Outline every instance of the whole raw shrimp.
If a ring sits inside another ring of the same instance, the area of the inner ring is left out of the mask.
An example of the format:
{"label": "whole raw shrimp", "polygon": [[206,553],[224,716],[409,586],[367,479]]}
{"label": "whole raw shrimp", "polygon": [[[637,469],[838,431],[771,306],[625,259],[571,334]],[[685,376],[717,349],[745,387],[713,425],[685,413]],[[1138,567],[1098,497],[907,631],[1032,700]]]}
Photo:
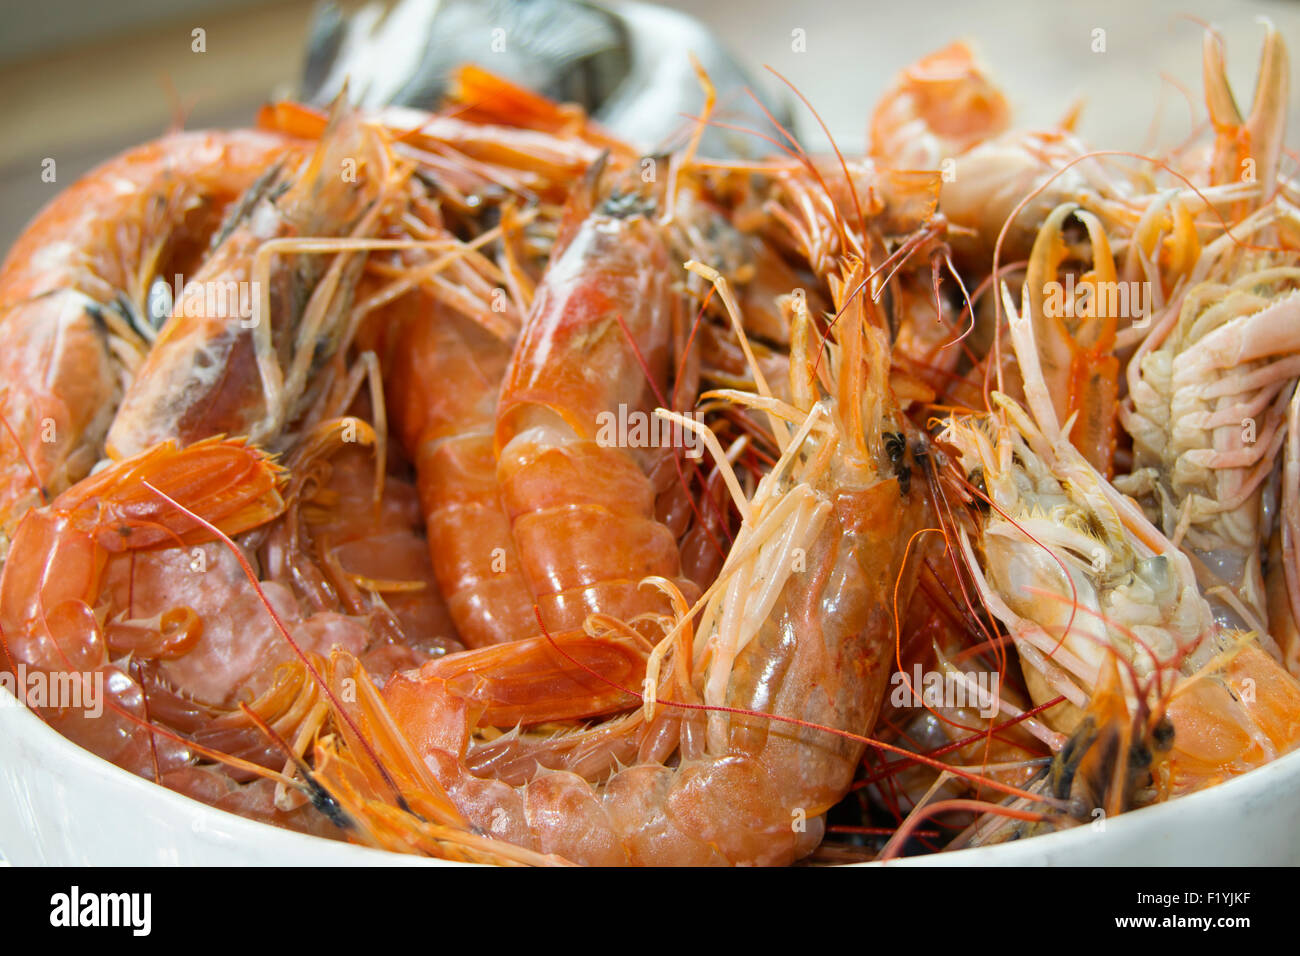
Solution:
{"label": "whole raw shrimp", "polygon": [[[999,396],[999,414],[985,421],[953,419],[940,437],[960,451],[960,467],[968,474],[978,471],[992,505],[980,523],[978,542],[965,544],[967,566],[979,584],[982,600],[1015,640],[1031,696],[1040,704],[1062,695],[1066,702],[1046,713],[1048,721],[1060,731],[1077,731],[1085,714],[1108,686],[1111,699],[1126,702],[1109,712],[1118,719],[1141,719],[1148,733],[1157,732],[1161,713],[1173,728],[1172,747],[1154,784],[1157,795],[1175,795],[1207,786],[1276,758],[1300,744],[1300,687],[1265,650],[1258,633],[1236,632],[1218,624],[1197,582],[1190,560],[1150,523],[1132,500],[1121,494],[1065,440],[1039,369],[1031,324],[1007,299],[1012,333],[1024,377],[1029,412]],[[1108,674],[1118,661],[1127,679]]]}
{"label": "whole raw shrimp", "polygon": [[[742,507],[746,520],[718,580],[689,616],[678,596],[679,618],[654,654],[644,683],[635,669],[624,680],[647,690],[647,707],[574,733],[580,744],[559,760],[533,760],[500,775],[476,776],[475,725],[528,723],[586,712],[611,689],[593,680],[580,656],[617,656],[634,667],[636,631],[605,618],[592,637],[568,644],[563,655],[545,638],[456,655],[390,679],[382,698],[363,694],[356,720],[384,734],[371,743],[380,748],[410,805],[422,787],[495,838],[577,862],[662,864],[789,863],[809,853],[821,839],[823,813],[845,793],[864,745],[860,739],[835,736],[831,728],[864,735],[874,723],[891,667],[891,600],[897,587],[906,598],[911,579],[904,566],[905,542],[929,512],[922,481],[900,485],[901,464],[883,447],[882,432],[904,428],[888,391],[888,341],[879,326],[866,324],[863,304],[846,303],[837,328],[838,340],[822,357],[831,392],[822,393],[809,365],[797,365],[792,390],[803,406],[738,393],[788,422],[796,434],[782,433],[783,457]],[[383,805],[380,788],[358,787],[345,758],[327,749],[337,762],[323,780],[368,838],[386,845],[418,846],[416,821],[401,824]],[[848,268],[837,289],[845,298],[865,272],[859,264]],[[571,738],[560,737],[551,749],[561,750]],[[700,614],[693,641],[689,620]],[[524,683],[531,670],[543,683]]]}
{"label": "whole raw shrimp", "polygon": [[232,131],[177,133],[133,149],[95,169],[54,199],[17,240],[0,271],[0,330],[6,344],[0,364],[0,412],[5,424],[0,436],[0,558],[7,549],[9,535],[25,510],[82,479],[102,456],[104,438],[121,393],[149,349],[166,308],[154,293],[157,282],[170,286],[175,274],[190,276],[202,261],[206,245],[234,204],[267,171],[297,160],[302,148],[296,141],[270,132]]}
{"label": "whole raw shrimp", "polygon": [[429,240],[440,239],[451,276],[408,293],[369,316],[366,329],[376,337],[384,368],[386,390],[398,436],[414,467],[428,534],[428,545],[440,587],[462,640],[471,648],[518,638],[532,627],[532,593],[522,574],[496,474],[494,428],[498,395],[525,312],[533,300],[538,279],[521,247],[522,220],[514,206],[504,207],[499,230],[502,250],[500,267],[450,233],[437,208],[424,202],[406,228]]}
{"label": "whole raw shrimp", "polygon": [[1230,257],[1230,267],[1215,272],[1237,274],[1232,280],[1199,282],[1180,297],[1171,322],[1162,322],[1151,348],[1142,350],[1129,367],[1130,399],[1120,418],[1133,440],[1132,473],[1116,479],[1116,486],[1137,499],[1172,542],[1192,555],[1203,588],[1223,624],[1266,631],[1269,627],[1262,563],[1272,523],[1270,479],[1288,432],[1288,406],[1300,374],[1300,338],[1293,331],[1300,314],[1300,257]]}
{"label": "whole raw shrimp", "polygon": [[[287,453],[289,509],[259,544],[262,581],[288,615],[323,633],[333,628],[352,647],[420,648],[426,653],[459,648],[415,531],[420,525],[404,482],[386,479],[386,416],[375,355],[363,352],[344,368],[356,320],[349,309],[366,251],[386,243],[372,235],[404,215],[422,198],[403,170],[393,168],[383,137],[360,115],[340,108],[299,170],[281,173],[281,186],[245,197],[246,214],[235,221],[197,275],[195,286],[233,284],[252,274],[273,284],[250,321],[242,323],[233,297],[217,310],[177,308],[135,379],[110,433],[110,450],[166,440],[191,441],[227,431],[246,432]],[[163,551],[135,562],[118,595],[161,611],[185,598],[203,623],[207,637],[180,662],[163,668],[175,689],[214,706],[230,704],[236,694],[256,690],[289,651],[275,629],[242,623],[230,630],[215,619],[224,605],[230,622],[238,621],[248,600],[258,603],[233,556],[215,543],[205,560],[225,573],[210,575],[192,594],[185,556]],[[305,264],[259,267],[269,246],[286,252],[339,253],[327,269]],[[368,461],[373,471],[367,484],[357,470]],[[369,397],[356,395],[367,378],[372,382]],[[354,406],[372,421],[347,415]],[[386,246],[418,246],[418,239]],[[184,379],[179,395],[170,385]],[[398,651],[397,665],[411,662]]]}
{"label": "whole raw shrimp", "polygon": [[[390,337],[389,393],[403,446],[414,463],[428,523],[430,549],[445,597],[466,641],[474,646],[517,639],[535,632],[532,604],[551,587],[545,580],[572,555],[554,553],[558,515],[580,513],[563,502],[579,488],[575,481],[556,487],[549,517],[528,516],[521,521],[507,511],[509,483],[498,473],[496,424],[498,392],[519,331],[545,341],[555,333],[548,325],[566,308],[565,297],[590,295],[635,269],[655,279],[648,296],[610,287],[607,300],[627,313],[621,329],[614,314],[576,315],[571,320],[578,332],[577,349],[564,340],[545,355],[550,366],[539,374],[563,379],[585,364],[616,360],[607,370],[609,396],[594,394],[592,408],[582,410],[585,446],[595,434],[597,413],[619,409],[620,391],[651,375],[647,392],[668,388],[667,346],[681,346],[680,310],[667,280],[668,260],[658,228],[630,197],[627,210],[599,218],[584,196],[553,227],[559,234],[550,253],[552,265],[539,288],[525,258],[511,252],[518,238],[502,235],[504,260],[499,269],[451,236],[439,213],[427,215],[419,230],[445,244],[448,258],[459,258],[465,286],[455,297],[436,285],[397,302],[369,321],[397,322],[402,331]],[[563,185],[562,171],[548,167],[547,151],[517,129],[490,150],[481,130],[465,121],[424,116],[399,145],[441,149],[470,149],[478,162],[522,164],[533,151],[541,179]],[[645,556],[639,532],[655,528],[655,487],[648,498],[647,525],[624,521],[591,528],[606,537],[586,548],[607,558],[616,530],[631,528],[638,562]],[[576,626],[585,614],[610,602],[609,596],[594,598],[550,620],[559,629]],[[675,541],[660,562],[637,568],[675,575]],[[634,244],[623,252],[612,235],[598,248],[590,239],[610,227]],[[441,192],[448,183],[426,156],[421,161],[434,191]],[[643,467],[618,449],[596,451],[610,461]],[[641,399],[623,408],[646,418],[651,407]],[[595,158],[595,153],[573,152],[584,141],[567,137],[571,157]],[[543,455],[527,466],[532,476],[556,457]],[[513,299],[500,302],[500,285],[511,286]],[[659,464],[655,478],[661,486],[671,474]],[[520,193],[539,184],[519,180],[513,187]],[[648,354],[651,370],[638,370],[636,360]],[[520,304],[534,307],[527,322],[521,322]],[[503,208],[503,230],[512,221],[516,213]],[[601,586],[593,579],[582,584],[594,596]],[[552,479],[523,477],[539,489]],[[525,110],[524,122],[539,122],[535,110]],[[602,328],[588,338],[582,322]],[[543,562],[526,577],[527,561]],[[490,283],[464,270],[491,275]],[[516,508],[530,510],[537,506],[525,501]],[[634,248],[649,250],[637,261]],[[662,548],[662,528],[653,543]],[[615,588],[621,574],[609,576]]]}

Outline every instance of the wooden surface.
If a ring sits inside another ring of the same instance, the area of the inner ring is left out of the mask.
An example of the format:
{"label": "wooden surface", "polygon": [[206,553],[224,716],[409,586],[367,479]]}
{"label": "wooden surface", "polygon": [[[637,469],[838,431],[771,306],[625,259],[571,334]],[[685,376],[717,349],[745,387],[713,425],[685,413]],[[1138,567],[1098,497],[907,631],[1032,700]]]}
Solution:
{"label": "wooden surface", "polygon": [[[770,89],[779,84],[761,68],[767,63],[795,82],[826,119],[846,148],[861,148],[870,106],[891,76],[914,59],[959,37],[974,39],[1026,123],[1048,124],[1077,99],[1086,98],[1082,130],[1089,142],[1112,149],[1149,146],[1154,121],[1157,142],[1178,142],[1190,129],[1189,96],[1201,116],[1200,28],[1183,14],[1216,22],[1227,39],[1230,74],[1244,106],[1253,87],[1262,29],[1255,18],[1268,15],[1293,42],[1293,68],[1300,54],[1300,3],[1094,0],[1088,4],[995,0],[913,3],[759,0],[695,3],[668,3],[704,19]],[[218,3],[217,10],[156,17],[144,29],[51,49],[50,29],[42,31],[43,52],[0,67],[0,249],[8,244],[43,203],[100,159],[170,128],[182,114],[189,127],[246,124],[264,98],[293,90],[313,2],[286,0],[249,8],[243,0],[186,0],[190,3]],[[805,112],[797,128],[809,144],[822,149],[825,143]],[[41,161],[56,159],[58,182],[41,182]],[[191,30],[206,29],[206,53],[191,51]],[[0,0],[0,13],[11,31],[23,28],[2,9],[20,0]],[[1095,29],[1106,30],[1106,52],[1091,51]],[[792,50],[793,30],[804,30],[806,53]],[[1300,111],[1291,105],[1291,130],[1300,129]],[[87,9],[104,7],[104,0],[88,0]]]}

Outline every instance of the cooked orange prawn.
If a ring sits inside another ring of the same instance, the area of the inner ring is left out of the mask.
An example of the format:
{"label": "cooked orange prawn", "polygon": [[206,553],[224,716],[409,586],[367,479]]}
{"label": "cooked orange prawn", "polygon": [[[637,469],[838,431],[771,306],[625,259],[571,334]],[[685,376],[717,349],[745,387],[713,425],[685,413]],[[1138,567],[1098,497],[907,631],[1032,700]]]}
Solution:
{"label": "cooked orange prawn", "polygon": [[609,428],[611,418],[650,426],[654,407],[669,394],[673,359],[681,354],[684,321],[667,247],[653,218],[654,204],[636,193],[615,192],[592,207],[554,258],[541,283],[502,384],[495,425],[497,476],[521,569],[548,628],[557,632],[579,627],[589,613],[603,613],[630,620],[648,612],[668,610],[660,598],[640,590],[638,582],[649,574],[680,581],[680,558],[675,537],[655,516],[656,496],[677,477],[669,466],[674,449]]}
{"label": "cooked orange prawn", "polygon": [[[172,770],[190,759],[186,745],[150,733],[148,703],[128,663],[115,663],[100,602],[116,570],[138,555],[165,547],[192,561],[191,550],[212,539],[212,532],[158,493],[162,493],[227,534],[238,534],[274,519],[283,509],[281,470],[262,452],[242,442],[212,440],[181,449],[169,442],[102,470],[68,489],[50,504],[31,511],[21,520],[0,580],[0,629],[10,664],[48,673],[74,673],[83,681],[101,680],[107,707],[97,719],[71,708],[51,709],[41,714],[67,738],[143,777]],[[140,642],[133,650],[140,655],[175,659],[190,650],[201,633],[191,609],[175,606],[157,620],[152,648]]]}
{"label": "cooked orange prawn", "polygon": [[[370,672],[380,676],[462,647],[438,591],[425,544],[418,532],[422,523],[412,487],[399,479],[384,475],[381,496],[376,497],[373,457],[378,454],[378,435],[366,421],[347,416],[320,421],[286,458],[285,516],[266,527],[256,550],[263,594],[231,599],[241,610],[259,604],[261,596],[283,597],[281,618],[292,630],[310,633],[298,643],[327,649],[333,640],[355,649]],[[235,635],[224,642],[232,649],[223,653],[221,640],[204,645],[186,659],[190,675],[202,672],[207,680],[227,679],[231,694],[259,693],[280,663],[297,655],[256,610],[259,620],[245,620],[233,611],[226,616]],[[207,654],[239,654],[257,662],[252,676],[229,675],[203,658]],[[212,623],[217,634],[224,630],[225,620]],[[230,588],[249,592],[233,578]],[[221,563],[221,556],[213,554],[211,563]]]}
{"label": "cooked orange prawn", "polygon": [[177,133],[131,150],[92,171],[50,203],[16,242],[0,270],[0,332],[6,345],[0,358],[0,409],[5,427],[0,432],[0,557],[17,522],[27,508],[59,493],[84,476],[102,455],[104,438],[121,391],[148,351],[163,310],[150,295],[156,281],[171,285],[175,274],[190,275],[201,263],[205,246],[233,204],[260,177],[279,164],[294,162],[302,147],[293,140],[271,132],[234,131]]}
{"label": "cooked orange prawn", "polygon": [[[796,366],[792,388],[802,407],[730,393],[798,426],[793,437],[781,427],[782,459],[742,508],[747,518],[718,581],[690,614],[700,614],[695,640],[679,596],[679,619],[651,658],[645,709],[575,734],[591,751],[582,756],[583,773],[542,760],[503,779],[475,775],[470,735],[477,724],[509,725],[592,712],[599,689],[581,655],[614,655],[626,668],[635,664],[636,632],[603,616],[606,637],[569,637],[565,655],[545,638],[456,655],[390,679],[382,699],[363,694],[358,720],[384,734],[375,742],[399,779],[414,779],[427,767],[445,801],[493,837],[581,863],[788,863],[809,853],[821,839],[822,815],[846,790],[864,745],[816,726],[866,733],[875,720],[891,665],[891,595],[910,586],[903,560],[906,539],[925,519],[928,506],[919,481],[904,493],[880,437],[883,430],[903,427],[888,391],[888,341],[857,299],[840,319],[838,343],[825,356],[833,388],[823,399],[807,365]],[[390,845],[408,845],[376,790],[358,788],[339,767],[325,781],[368,837]],[[836,287],[843,296],[862,279],[860,265]],[[547,679],[530,694],[523,676],[531,670]],[[730,708],[707,715],[701,704]],[[622,679],[635,685],[636,669]]]}
{"label": "cooked orange prawn", "polygon": [[[355,113],[339,109],[334,123],[300,167],[263,184],[257,194],[247,197],[245,215],[231,227],[186,288],[124,396],[109,430],[105,449],[112,458],[126,457],[167,438],[186,442],[216,434],[242,434],[259,443],[281,441],[281,433],[309,406],[330,378],[321,371],[348,334],[347,300],[364,258],[344,250],[324,269],[319,253],[358,248],[403,201],[402,174],[391,167],[380,133]],[[301,251],[309,254],[293,268],[273,258]]]}
{"label": "cooked orange prawn", "polygon": [[[501,483],[495,441],[498,401],[517,333],[496,333],[489,304],[481,302],[477,314],[458,314],[444,304],[426,301],[423,314],[407,317],[389,378],[395,418],[409,454],[415,462],[428,524],[429,543],[442,588],[464,640],[472,647],[518,639],[534,631],[535,579],[525,578],[520,554],[537,554],[538,539],[531,530],[523,543],[515,539]],[[535,302],[547,297],[548,308],[571,308],[554,302],[576,283],[611,286],[611,308],[616,308],[618,289],[600,278],[626,268],[626,262],[607,263],[601,245],[581,252],[585,266],[595,270],[592,277],[577,271],[546,275],[538,291],[526,290]],[[620,315],[582,317],[581,321],[614,321],[601,335],[621,337],[622,343],[589,345],[576,333],[580,347],[622,349],[623,377],[631,375],[643,342],[633,339],[640,302],[627,298],[629,322]],[[650,459],[651,506],[642,513],[681,538],[682,515],[672,513],[677,502],[664,485],[676,477],[663,460]],[[676,312],[651,316],[641,329],[652,348],[660,350],[680,334]],[[603,522],[600,554],[607,556],[617,535],[630,528],[634,537],[652,524]],[[594,418],[619,411],[617,388],[629,383],[610,381],[608,398],[593,394]],[[679,406],[689,404],[696,388],[687,378],[694,363],[682,363],[687,375],[671,385]],[[564,502],[575,483],[565,482],[565,490],[554,487],[549,508],[553,515],[570,509]],[[566,348],[550,351],[546,360],[577,365],[589,359]],[[563,453],[581,462],[621,460],[619,449],[596,449],[596,457]],[[640,406],[623,404],[624,417],[648,419],[650,395],[640,399]],[[652,224],[628,229],[638,242],[652,243]],[[661,395],[671,387],[662,368],[653,384]],[[588,244],[581,230],[598,231],[601,226],[583,225],[571,242]],[[701,219],[679,203],[678,219]],[[658,571],[677,574],[668,555]],[[646,268],[667,269],[666,260],[650,261]],[[588,609],[599,607],[603,599],[594,596]],[[551,321],[530,313],[529,322]],[[563,557],[544,559],[559,567]],[[662,283],[656,294],[668,302]]]}
{"label": "cooked orange prawn", "polygon": [[[516,213],[506,206],[502,226],[504,259],[497,282],[504,278],[514,293],[510,301],[487,303],[487,292],[497,301],[500,293],[480,280],[453,296],[436,287],[407,296],[370,321],[396,322],[402,329],[390,348],[388,388],[402,442],[415,465],[428,523],[430,549],[444,594],[465,640],[473,646],[518,639],[535,631],[532,608],[536,583],[525,578],[521,558],[544,548],[535,536],[528,544],[517,543],[503,500],[494,445],[497,395],[519,326],[518,310],[545,297],[569,294],[567,284],[599,282],[582,272],[594,268],[598,278],[626,268],[630,257],[602,273],[604,248],[588,248],[564,278],[551,285],[549,275],[538,290],[526,264],[511,254]],[[680,347],[680,317],[667,282],[662,281],[648,306],[625,294],[629,321],[621,328],[612,323],[605,332],[623,340],[623,375],[634,369],[642,332],[657,368],[655,387],[662,394],[668,383],[658,340]],[[584,223],[592,201],[583,196],[566,215],[550,257],[558,264],[572,245],[586,245],[601,226]],[[448,257],[464,256],[462,266],[470,262],[470,250],[447,231],[439,212],[422,208],[423,223],[407,225],[446,244]],[[405,145],[440,135],[441,118],[435,117],[402,138]],[[638,215],[638,226],[627,232],[641,243],[656,238],[661,227]],[[565,370],[589,358],[581,351],[568,358],[564,348],[547,356]],[[667,257],[652,258],[645,267],[650,274],[667,272]],[[648,328],[640,327],[642,308],[650,315]],[[663,486],[665,470],[660,466],[653,479]],[[648,408],[633,407],[633,415],[648,415]],[[436,177],[430,185],[435,193],[444,184]],[[680,388],[688,402],[694,387]],[[560,566],[564,558],[551,557],[551,566]],[[411,264],[411,275],[420,274],[420,265]],[[616,462],[624,455],[616,450],[609,453]],[[528,156],[520,139],[518,157]],[[567,628],[578,624],[571,611]],[[613,315],[591,319],[613,322]],[[524,111],[531,122],[536,111]]]}
{"label": "cooked orange prawn", "polygon": [[[284,738],[304,747],[327,714],[312,683],[281,672],[283,665],[341,648],[357,656],[373,674],[383,676],[459,647],[435,588],[413,501],[393,498],[401,483],[388,483],[382,509],[375,510],[367,449],[376,443],[370,427],[355,418],[323,421],[292,454],[287,473],[245,443],[209,439],[179,450],[169,442],[96,473],[23,521],[0,587],[0,622],[13,665],[102,681],[110,697],[104,717],[92,721],[70,710],[41,713],[70,738],[120,766],[182,792],[297,826],[310,825],[309,814],[286,818],[264,784],[239,797],[231,781],[248,779],[248,763],[271,767],[287,758],[278,741],[268,739],[237,709],[245,702]],[[260,510],[212,523],[230,536],[257,528],[233,549],[190,516],[225,515],[226,499],[259,503]],[[261,581],[251,588],[241,555],[259,565]],[[233,470],[241,456],[250,462],[243,473]],[[159,499],[143,481],[169,496]]]}

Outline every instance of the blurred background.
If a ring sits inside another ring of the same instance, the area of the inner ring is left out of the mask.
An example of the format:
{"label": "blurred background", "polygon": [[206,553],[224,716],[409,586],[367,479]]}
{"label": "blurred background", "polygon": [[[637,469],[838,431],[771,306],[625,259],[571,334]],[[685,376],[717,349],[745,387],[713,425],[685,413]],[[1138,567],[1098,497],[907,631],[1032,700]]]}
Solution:
{"label": "blurred background", "polygon": [[[789,78],[821,112],[842,148],[862,149],[870,107],[892,76],[909,62],[958,38],[972,39],[1012,100],[1020,125],[1050,124],[1078,99],[1086,101],[1080,132],[1095,146],[1135,149],[1178,142],[1192,129],[1192,108],[1201,120],[1200,20],[1216,24],[1226,40],[1230,76],[1244,110],[1252,94],[1265,15],[1291,40],[1300,39],[1300,4],[1275,0],[1094,0],[1086,5],[1026,0],[930,0],[925,4],[868,0],[721,0],[715,2],[665,2],[704,21],[770,94],[782,95],[766,64]],[[264,99],[295,92],[316,0],[41,0],[0,0],[0,234],[0,249],[5,248],[46,201],[96,162],[182,122],[188,128],[247,125]],[[796,128],[807,147],[824,150],[826,142],[806,111],[796,110]],[[57,160],[57,183],[42,182],[40,164],[47,157]],[[1299,92],[1289,108],[1290,129],[1300,129]],[[1292,43],[1292,86],[1295,91],[1300,43]],[[204,52],[194,51],[194,30],[203,30]],[[1105,51],[1095,52],[1097,30],[1104,30]],[[344,0],[345,12],[364,5]]]}

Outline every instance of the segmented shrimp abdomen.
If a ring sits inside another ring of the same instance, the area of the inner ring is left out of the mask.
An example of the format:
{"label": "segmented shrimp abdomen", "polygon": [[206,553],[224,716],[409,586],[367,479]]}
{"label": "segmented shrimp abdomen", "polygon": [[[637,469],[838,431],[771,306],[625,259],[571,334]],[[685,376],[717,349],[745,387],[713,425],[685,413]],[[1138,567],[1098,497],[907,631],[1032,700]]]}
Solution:
{"label": "segmented shrimp abdomen", "polygon": [[271,132],[238,130],[174,133],[128,151],[99,166],[53,199],[16,241],[0,269],[0,304],[9,304],[60,289],[72,288],[107,306],[117,293],[147,292],[136,287],[156,274],[171,283],[169,265],[186,274],[197,264],[228,208],[271,166],[299,147],[297,141]]}
{"label": "segmented shrimp abdomen", "polygon": [[49,203],[17,240],[0,270],[0,333],[6,345],[0,357],[0,411],[7,426],[0,434],[0,533],[8,533],[28,508],[60,492],[89,472],[100,456],[124,376],[144,339],[132,346],[118,337],[140,335],[141,326],[153,322],[150,283],[159,278],[173,288],[176,275],[187,275],[198,266],[229,208],[261,174],[296,149],[295,141],[270,133],[234,131],[173,134],[129,151],[93,170]]}
{"label": "segmented shrimp abdomen", "polygon": [[498,462],[502,499],[511,522],[523,572],[550,628],[580,627],[588,613],[606,613],[627,621],[659,605],[658,600],[638,585],[647,575],[678,579],[681,571],[677,544],[670,530],[655,518],[655,496],[649,481],[633,459],[618,448],[603,448],[594,442],[569,440],[565,442],[511,443],[512,454]]}
{"label": "segmented shrimp abdomen", "polygon": [[491,433],[486,431],[447,439],[423,451],[416,463],[430,549],[439,585],[466,646],[476,647],[516,640],[536,633],[532,594],[522,574],[509,521],[502,506]]}
{"label": "segmented shrimp abdomen", "polygon": [[[677,306],[667,250],[656,226],[624,196],[622,207],[612,198],[584,221],[543,280],[503,384],[497,418],[498,480],[524,574],[550,628],[578,628],[590,612],[608,613],[625,620],[666,609],[661,595],[638,586],[649,575],[681,579],[680,557],[673,533],[656,518],[656,492],[650,478],[663,454],[654,411],[668,387]],[[692,595],[695,588],[683,580],[679,583]]]}
{"label": "segmented shrimp abdomen", "polygon": [[401,323],[387,388],[394,422],[415,465],[431,558],[438,584],[461,638],[467,646],[478,647],[529,637],[537,631],[530,592],[522,576],[509,523],[501,504],[492,434],[498,390],[513,345],[429,298],[410,296],[395,305],[394,318]]}

